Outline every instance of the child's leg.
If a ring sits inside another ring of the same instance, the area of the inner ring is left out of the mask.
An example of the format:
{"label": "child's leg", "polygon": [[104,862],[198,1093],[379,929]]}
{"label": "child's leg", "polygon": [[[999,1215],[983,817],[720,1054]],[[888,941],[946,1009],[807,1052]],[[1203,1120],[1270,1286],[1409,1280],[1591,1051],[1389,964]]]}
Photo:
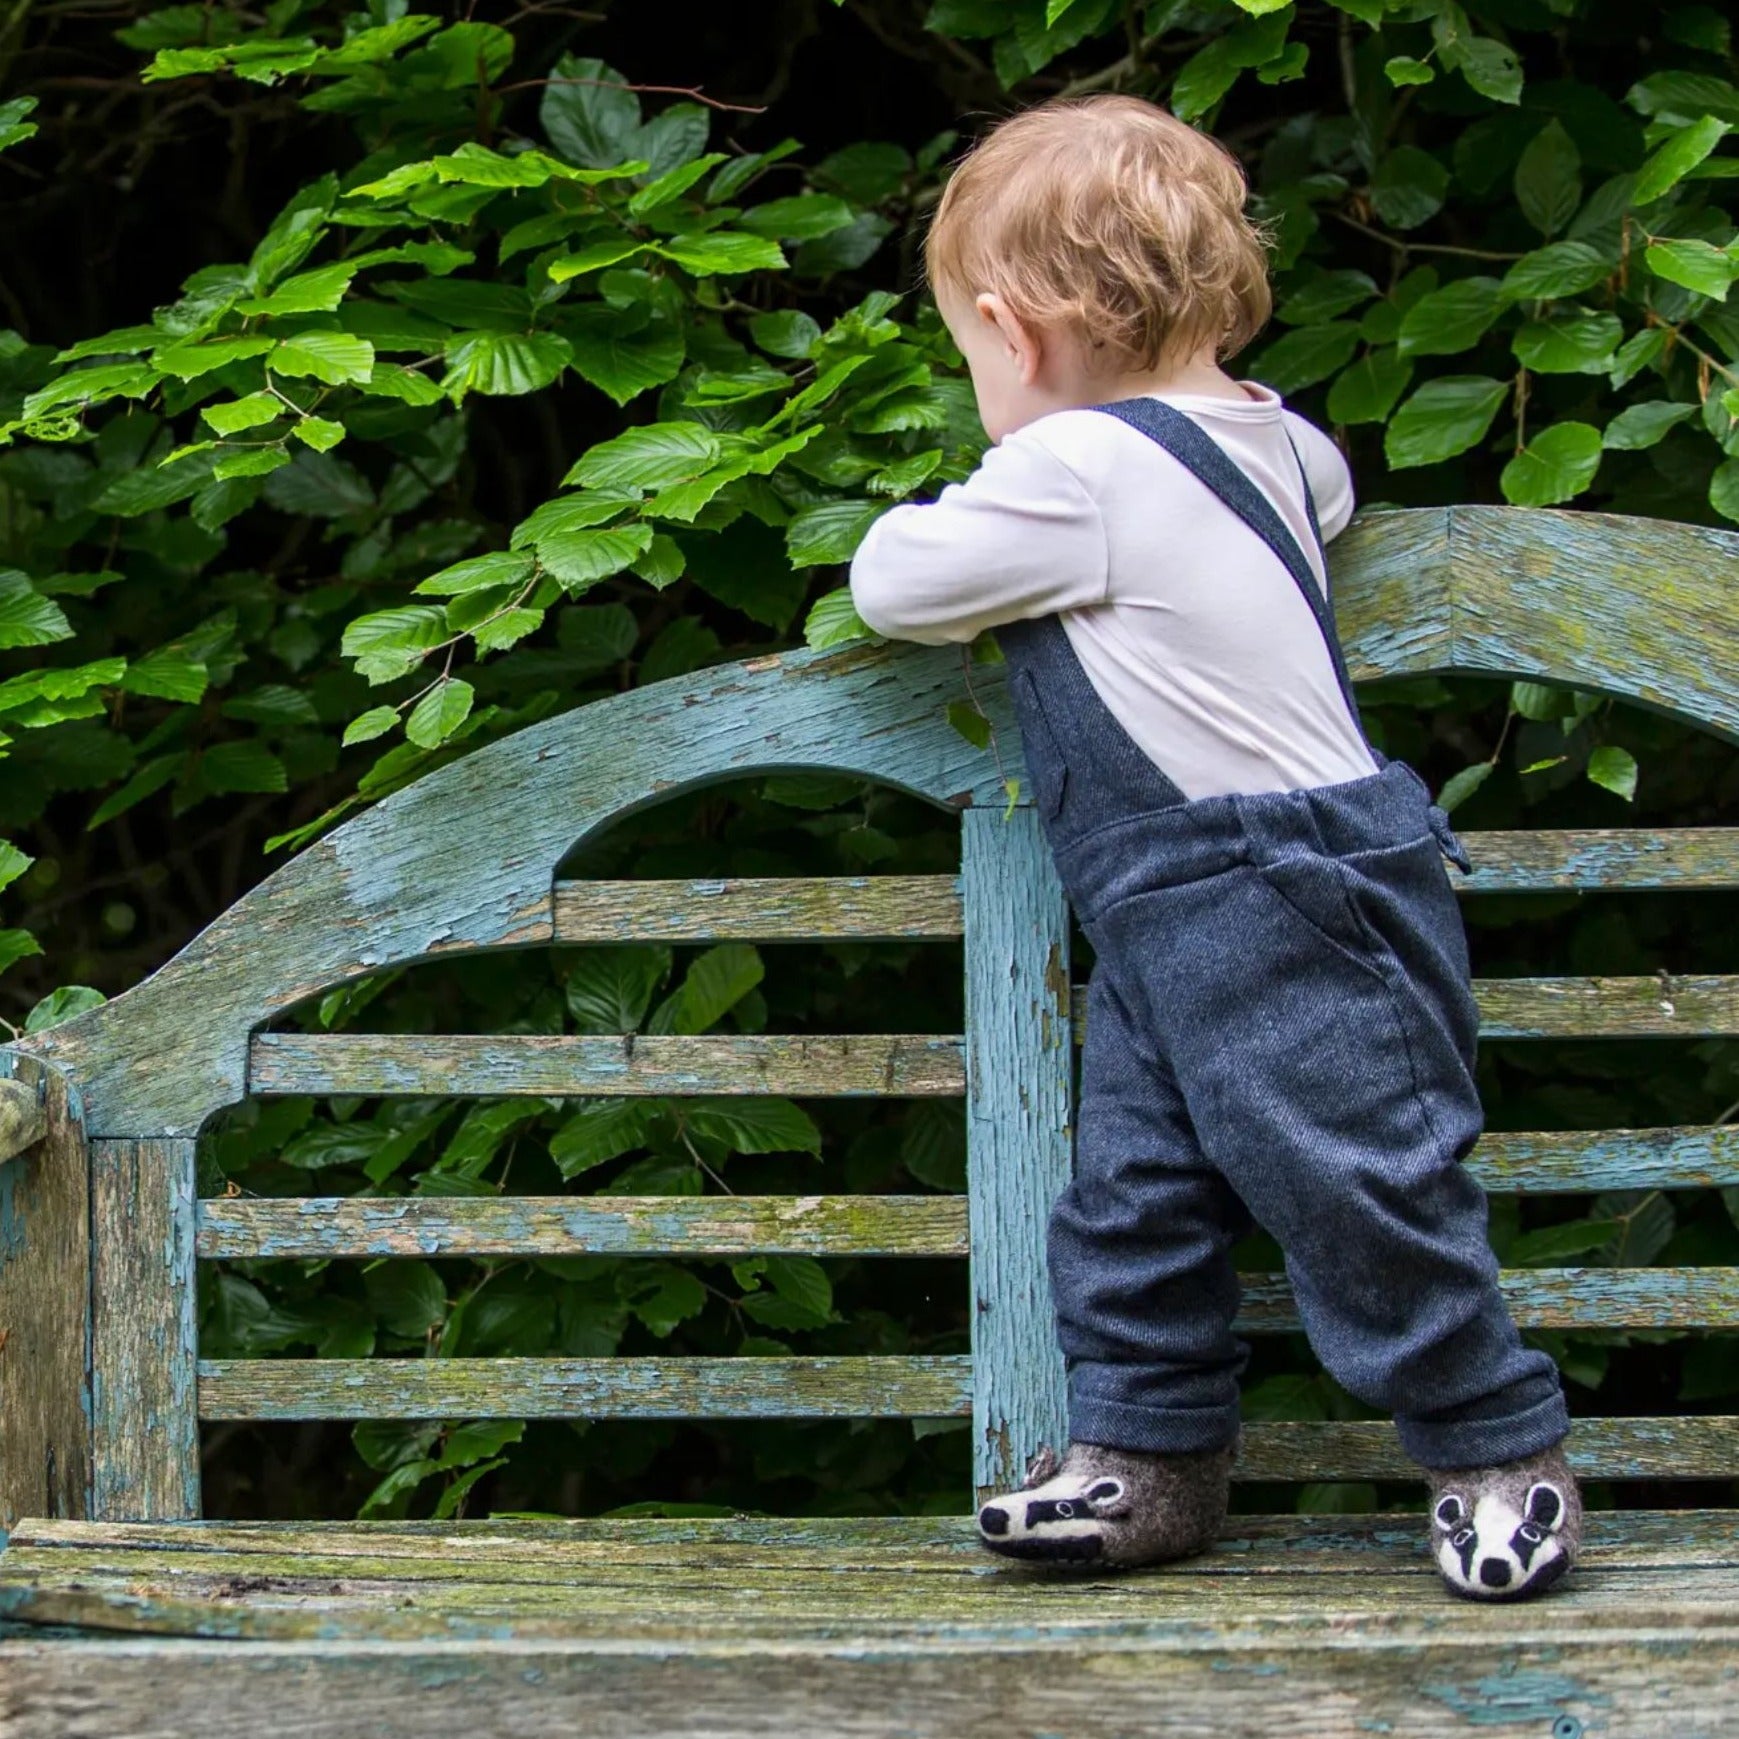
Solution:
{"label": "child's leg", "polygon": [[1206,1167],[1175,1082],[1134,1022],[1105,969],[1097,965],[1090,981],[1074,1178],[1051,1210],[1047,1253],[1059,1336],[1068,1369],[1071,1446],[1060,1460],[1048,1448],[1035,1457],[1022,1490],[987,1503],[978,1516],[982,1542],[997,1553],[1056,1566],[1139,1565],[1187,1556],[1211,1544],[1224,1518],[1238,1419],[1237,1379],[1247,1353],[1230,1331],[1239,1291],[1227,1250],[1249,1218],[1224,1181]]}

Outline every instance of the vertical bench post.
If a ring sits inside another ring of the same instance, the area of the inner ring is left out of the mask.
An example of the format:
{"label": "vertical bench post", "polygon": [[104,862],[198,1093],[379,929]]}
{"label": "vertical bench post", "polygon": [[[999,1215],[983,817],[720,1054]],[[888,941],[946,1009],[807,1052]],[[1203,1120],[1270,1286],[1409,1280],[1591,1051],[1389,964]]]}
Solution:
{"label": "vertical bench post", "polygon": [[91,1143],[93,1486],[91,1514],[97,1520],[172,1520],[196,1518],[200,1512],[195,1286],[196,1142],[192,1139],[98,1139]]}
{"label": "vertical bench post", "polygon": [[77,1095],[62,1074],[28,1057],[0,1054],[0,1333],[0,1542],[21,1517],[82,1518],[87,1514],[91,1463],[89,1369],[89,1204],[86,1142]]}
{"label": "vertical bench post", "polygon": [[1072,1160],[1072,1042],[1069,1001],[1069,911],[1034,809],[1019,807],[1005,820],[1001,808],[969,808],[963,814],[962,875],[964,915],[968,1174],[971,1263],[975,1503],[1019,1480],[1028,1458],[1042,1440],[1062,1447],[1066,1426],[1064,1371],[1055,1333],[1045,1255],[1045,1235],[1050,1206],[1069,1180]]}

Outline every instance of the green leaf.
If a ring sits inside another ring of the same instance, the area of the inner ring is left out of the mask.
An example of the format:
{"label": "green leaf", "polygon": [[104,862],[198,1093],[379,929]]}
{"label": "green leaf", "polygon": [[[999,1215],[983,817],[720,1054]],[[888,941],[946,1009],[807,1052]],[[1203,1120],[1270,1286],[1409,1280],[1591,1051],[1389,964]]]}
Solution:
{"label": "green leaf", "polygon": [[408,740],[423,749],[435,749],[447,740],[470,715],[476,697],[471,684],[459,678],[443,678],[420,700],[406,721],[405,733]]}
{"label": "green leaf", "polygon": [[652,251],[680,266],[695,276],[732,275],[755,271],[783,269],[787,264],[786,257],[775,242],[754,235],[731,232],[710,232],[674,238],[652,246]]}
{"label": "green leaf", "polygon": [[244,740],[216,744],[204,751],[199,760],[198,769],[205,786],[214,793],[280,793],[288,790],[288,776],[284,763],[259,740]]}
{"label": "green leaf", "polygon": [[[184,381],[196,379],[234,362],[266,354],[275,348],[273,339],[249,336],[216,339],[202,342],[184,341],[158,350],[151,359],[153,367]],[[30,414],[28,400],[25,414]]]}
{"label": "green leaf", "polygon": [[593,243],[551,261],[546,271],[551,283],[566,283],[578,277],[609,268],[644,251],[651,244],[632,237],[621,237]]}
{"label": "green leaf", "polygon": [[647,1030],[654,1033],[688,1035],[707,1032],[761,982],[765,970],[757,950],[749,944],[732,942],[710,948],[692,963],[680,987],[655,1010]]}
{"label": "green leaf", "polygon": [[544,133],[567,162],[589,167],[608,167],[622,164],[635,155],[641,129],[639,97],[626,87],[630,82],[600,59],[564,56],[557,64],[541,99],[539,118]]}
{"label": "green leaf", "polygon": [[1555,505],[1576,497],[1591,485],[1600,463],[1602,449],[1601,432],[1587,423],[1571,421],[1555,424],[1534,436],[1506,465],[1500,480],[1505,499],[1513,505],[1539,507]]}
{"label": "green leaf", "polygon": [[532,556],[524,551],[498,551],[465,560],[442,569],[422,581],[413,589],[416,594],[459,596],[479,589],[503,586],[521,586],[531,581],[536,565]]}
{"label": "green leaf", "polygon": [[1557,234],[1574,216],[1582,200],[1581,155],[1573,139],[1558,119],[1554,118],[1530,141],[1518,160],[1513,183],[1517,201],[1530,224],[1546,236]]}
{"label": "green leaf", "polygon": [[347,726],[342,737],[342,746],[346,747],[378,739],[396,727],[399,717],[398,709],[387,704],[369,709],[360,715]]}
{"label": "green leaf", "polygon": [[35,937],[23,929],[0,929],[0,973],[21,959],[41,955],[43,951]]}
{"label": "green leaf", "polygon": [[721,1141],[730,1151],[740,1154],[803,1152],[820,1155],[821,1134],[813,1119],[793,1102],[780,1098],[691,1098],[679,1102],[679,1119],[697,1133]]}
{"label": "green leaf", "polygon": [[1523,83],[1523,72],[1514,51],[1496,39],[1475,37],[1465,41],[1454,64],[1471,87],[1482,95],[1504,104],[1519,104]]}
{"label": "green leaf", "polygon": [[1484,438],[1510,390],[1508,384],[1482,376],[1448,376],[1425,383],[1396,412],[1385,435],[1385,454],[1393,470],[1434,463],[1468,450]]}
{"label": "green leaf", "polygon": [[650,547],[654,534],[652,526],[639,521],[624,526],[553,534],[540,540],[536,547],[542,568],[560,583],[574,597],[602,579],[623,570]]}
{"label": "green leaf", "polygon": [[10,841],[0,840],[0,891],[9,886],[19,878],[36,860],[13,845]]}
{"label": "green leaf", "polygon": [[58,988],[35,1004],[26,1017],[24,1028],[26,1033],[42,1032],[71,1020],[103,1004],[107,999],[101,991],[86,986],[72,985]]}
{"label": "green leaf", "polygon": [[457,336],[446,345],[447,372],[441,383],[442,389],[456,399],[470,392],[491,396],[523,396],[549,385],[559,377],[573,354],[567,340],[553,333],[517,333],[473,332]]}
{"label": "green leaf", "polygon": [[375,354],[370,342],[347,333],[326,331],[307,331],[279,342],[271,352],[267,365],[273,372],[290,377],[313,377],[331,386],[368,380],[374,364]]}
{"label": "green leaf", "polygon": [[192,704],[202,698],[208,685],[208,673],[205,665],[170,650],[159,650],[131,662],[120,686],[128,692]]}
{"label": "green leaf", "polygon": [[744,230],[768,239],[801,241],[830,233],[851,223],[857,214],[845,200],[826,194],[806,194],[770,201],[748,210],[737,220]]}
{"label": "green leaf", "polygon": [[243,301],[237,305],[237,312],[251,316],[281,316],[295,313],[328,312],[339,306],[358,269],[354,263],[341,262],[321,267],[287,279],[267,296]]}
{"label": "green leaf", "polygon": [[749,323],[749,330],[754,343],[769,354],[796,359],[806,358],[821,335],[821,328],[811,316],[795,309],[754,316]]}
{"label": "green leaf", "polygon": [[1547,245],[1526,255],[1512,266],[1503,280],[1503,293],[1512,300],[1548,299],[1576,294],[1604,281],[1616,268],[1597,250],[1582,242],[1564,241]]}
{"label": "green leaf", "polygon": [[1384,72],[1391,85],[1398,87],[1430,84],[1435,79],[1435,71],[1428,63],[1409,56],[1393,56],[1384,63]]}
{"label": "green leaf", "polygon": [[1477,762],[1466,767],[1446,781],[1437,798],[1438,805],[1447,812],[1453,810],[1482,786],[1495,770],[1491,762]]}
{"label": "green leaf", "polygon": [[1603,444],[1611,450],[1642,450],[1653,446],[1672,428],[1697,414],[1697,405],[1688,402],[1650,401],[1628,407],[1609,423],[1604,433]]}
{"label": "green leaf", "polygon": [[344,439],[347,430],[342,423],[332,419],[310,416],[302,419],[291,427],[291,435],[316,451],[324,453],[332,449]]}
{"label": "green leaf", "polygon": [[0,570],[0,650],[50,644],[73,637],[73,630],[64,613],[56,603],[38,592],[27,575],[15,569]]}
{"label": "green leaf", "polygon": [[1638,768],[1634,757],[1622,748],[1610,745],[1604,745],[1591,752],[1586,775],[1591,782],[1629,801],[1634,799],[1637,786]]}
{"label": "green leaf", "polygon": [[217,455],[212,466],[212,477],[218,481],[267,475],[290,463],[290,456],[280,442],[258,446],[226,449]]}
{"label": "green leaf", "polygon": [[1712,506],[1727,519],[1739,522],[1739,457],[1727,460],[1715,469],[1709,485],[1709,501]]}
{"label": "green leaf", "polygon": [[1396,229],[1414,229],[1441,210],[1449,183],[1449,172],[1432,156],[1413,146],[1401,146],[1390,152],[1381,162],[1371,182],[1371,201],[1379,217]]}
{"label": "green leaf", "polygon": [[202,407],[201,416],[220,436],[228,436],[272,422],[285,413],[285,405],[271,392],[260,391],[234,401]]}
{"label": "green leaf", "polygon": [[1251,364],[1252,376],[1282,395],[1289,395],[1326,378],[1344,366],[1359,343],[1359,327],[1350,321],[1297,327],[1266,348]]}
{"label": "green leaf", "polygon": [[697,157],[658,176],[630,197],[627,207],[630,217],[638,218],[655,211],[681,196],[715,166],[727,160],[728,153],[714,152]]}
{"label": "green leaf", "polygon": [[1473,347],[1505,307],[1504,289],[1498,280],[1486,276],[1458,280],[1423,296],[1404,314],[1398,338],[1398,349],[1403,356],[1453,354]]}
{"label": "green leaf", "polygon": [[566,1002],[577,1031],[583,1034],[620,1034],[637,1030],[659,985],[666,979],[672,961],[669,947],[638,944],[622,946],[589,946],[578,953],[564,983]]}
{"label": "green leaf", "polygon": [[974,703],[966,700],[956,700],[948,704],[947,717],[951,726],[976,748],[983,750],[989,747],[991,736],[990,721]]}
{"label": "green leaf", "polygon": [[400,1258],[365,1270],[363,1279],[370,1303],[383,1328],[396,1337],[419,1340],[443,1322],[448,1310],[447,1291],[436,1270],[426,1262]]}
{"label": "green leaf", "polygon": [[856,500],[836,500],[801,509],[786,526],[787,552],[793,567],[799,567],[848,562],[875,519],[887,510],[887,503]]}
{"label": "green leaf", "polygon": [[571,366],[590,383],[608,395],[620,407],[640,393],[674,379],[683,365],[685,346],[683,330],[675,321],[649,321],[641,310],[620,311],[602,305],[575,309],[564,321],[563,333],[572,347]]}
{"label": "green leaf", "polygon": [[1513,353],[1529,368],[1540,373],[1605,373],[1624,332],[1618,317],[1606,313],[1569,313],[1543,321],[1528,323],[1517,332],[1512,342]]}
{"label": "green leaf", "polygon": [[719,439],[700,423],[677,421],[641,425],[589,449],[564,478],[564,484],[602,490],[625,491],[637,495],[649,489],[661,489],[690,478],[709,468],[721,455]]}
{"label": "green leaf", "polygon": [[344,655],[356,660],[358,672],[372,683],[388,682],[408,673],[419,663],[424,652],[442,643],[447,637],[445,611],[438,606],[401,606],[363,616],[350,623],[344,631],[341,649]]}
{"label": "green leaf", "polygon": [[645,1146],[662,1111],[658,1100],[625,1097],[568,1101],[573,1113],[549,1141],[550,1158],[566,1180]]}
{"label": "green leaf", "polygon": [[842,586],[818,599],[807,614],[804,631],[805,644],[816,650],[825,650],[862,639],[874,639],[873,633],[856,613],[849,586]]}
{"label": "green leaf", "polygon": [[1413,365],[1394,348],[1384,347],[1373,351],[1353,363],[1338,377],[1329,391],[1326,409],[1331,422],[1342,425],[1381,422],[1387,418],[1412,377]]}
{"label": "green leaf", "polygon": [[1521,1234],[1512,1242],[1506,1255],[1506,1266],[1517,1267],[1563,1264],[1565,1259],[1601,1249],[1622,1229],[1622,1222],[1614,1219],[1577,1220]]}
{"label": "green leaf", "polygon": [[1655,276],[1717,301],[1725,301],[1729,287],[1739,270],[1739,264],[1729,254],[1705,241],[1690,239],[1674,239],[1650,243],[1645,252],[1646,265]]}
{"label": "green leaf", "polygon": [[1647,158],[1637,172],[1631,193],[1631,203],[1637,207],[1646,206],[1670,191],[1691,170],[1704,161],[1730,130],[1729,123],[1710,115],[1705,115],[1675,134]]}

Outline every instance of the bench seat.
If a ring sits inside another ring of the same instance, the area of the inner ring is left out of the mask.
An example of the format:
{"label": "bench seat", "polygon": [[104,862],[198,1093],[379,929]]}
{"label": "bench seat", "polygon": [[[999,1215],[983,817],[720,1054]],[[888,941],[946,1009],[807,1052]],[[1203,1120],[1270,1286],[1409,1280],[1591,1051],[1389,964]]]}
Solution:
{"label": "bench seat", "polygon": [[611,1733],[1189,1734],[1526,1733],[1536,1736],[1715,1733],[1739,1636],[1739,1511],[1592,1513],[1573,1592],[1514,1608],[1446,1598],[1413,1515],[1233,1517],[1213,1552],[1181,1566],[1056,1578],[993,1559],[976,1544],[971,1517],[302,1523],[23,1523],[11,1536],[0,1581],[0,1729],[19,1739],[102,1733],[230,1736],[256,1700],[269,1697],[278,1731],[431,1735],[511,1731]]}

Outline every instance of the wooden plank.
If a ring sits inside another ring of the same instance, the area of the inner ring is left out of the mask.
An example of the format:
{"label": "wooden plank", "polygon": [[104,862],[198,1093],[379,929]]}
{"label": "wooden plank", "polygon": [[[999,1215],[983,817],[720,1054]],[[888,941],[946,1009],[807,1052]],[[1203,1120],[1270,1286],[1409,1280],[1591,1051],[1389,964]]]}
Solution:
{"label": "wooden plank", "polygon": [[965,1090],[961,1039],[956,1035],[881,1035],[530,1036],[264,1033],[253,1038],[250,1054],[249,1090],[256,1095],[485,1096],[639,1095],[954,1096]]}
{"label": "wooden plank", "polygon": [[[1562,1039],[1628,1037],[1691,1037],[1739,1035],[1739,976],[1670,977],[1664,974],[1656,977],[1569,977],[1474,980],[1473,988],[1481,1010],[1481,1037],[1487,1039]],[[1075,985],[1071,995],[1072,1026],[1077,1045],[1085,1034],[1086,986]]]}
{"label": "wooden plank", "polygon": [[1739,1185],[1739,1126],[1728,1125],[1583,1132],[1487,1133],[1466,1163],[1486,1189],[1496,1192],[1546,1194],[1614,1190],[1685,1189]]}
{"label": "wooden plank", "polygon": [[[812,1621],[785,1634],[704,1623],[696,1636],[531,1622],[455,1634],[412,1610],[383,1612],[364,1635],[314,1613],[277,1613],[265,1601],[183,1605],[190,1621],[210,1612],[212,1629],[200,1638],[8,1643],[3,1653],[8,1739],[231,1739],[238,1730],[293,1734],[299,1739],[466,1739],[505,1733],[520,1739],[734,1739],[791,1734],[910,1739],[1348,1739],[1490,1739],[1712,1739],[1728,1730],[1739,1627],[1718,1572],[1685,1578],[1683,1603],[1647,1604],[1659,1577],[1584,1577],[1572,1595],[1517,1608],[1448,1600],[1415,1571],[1404,1584],[1415,1596],[1390,1613],[1372,1608],[1399,1578],[1375,1578],[1371,1594],[1285,1615],[1290,1587],[1193,1622],[1184,1610],[1186,1584],[1152,1611],[1095,1622],[1090,1610],[1107,1586],[1152,1587],[1151,1576],[1043,1581],[1016,1573],[992,1577],[972,1616],[936,1626],[877,1624],[860,1637]],[[996,1594],[1009,1594],[1020,1619],[998,1620]],[[118,1594],[107,1611],[128,1613]]]}
{"label": "wooden plank", "polygon": [[93,1484],[91,1514],[99,1519],[178,1518],[200,1513],[200,1477],[195,1375],[196,1317],[194,1233],[196,1143],[192,1140],[104,1140],[91,1142]]}
{"label": "wooden plank", "polygon": [[[945,710],[961,686],[959,648],[882,645],[766,655],[640,687],[542,720],[457,759],[352,819],[268,877],[145,983],[86,1015],[23,1041],[30,1053],[59,1060],[84,1091],[92,1135],[189,1134],[246,1091],[249,1035],[321,989],[425,955],[544,945],[553,940],[552,888],[558,863],[621,816],[713,782],[759,771],[844,773],[892,784],[952,814],[974,802],[1004,803],[998,759],[955,732]],[[1011,771],[1021,772],[1000,669],[986,665],[975,684]]]}
{"label": "wooden plank", "polygon": [[63,1075],[32,1059],[0,1051],[0,1074],[28,1100],[24,1122],[43,1129],[41,1137],[0,1163],[0,1544],[21,1515],[84,1516],[90,1498],[90,1209],[88,1153],[78,1100]]}
{"label": "wooden plank", "polygon": [[[1576,1419],[1568,1442],[1573,1468],[1587,1478],[1683,1480],[1727,1479],[1739,1474],[1739,1417],[1690,1416]],[[1420,1478],[1419,1469],[1403,1455],[1392,1426],[1388,1421],[1356,1422],[1275,1422],[1247,1425],[1233,1477],[1242,1480],[1355,1480]]]}
{"label": "wooden plank", "polygon": [[[1678,1328],[1739,1326],[1739,1269],[1723,1267],[1651,1268],[1622,1269],[1593,1267],[1503,1271],[1499,1281],[1512,1314],[1520,1326],[1536,1328]],[[1243,1297],[1238,1326],[1248,1333],[1291,1332],[1300,1326],[1290,1287],[1281,1275],[1242,1275]]]}
{"label": "wooden plank", "polygon": [[963,882],[966,909],[967,1143],[971,1243],[974,1479],[978,1500],[1016,1483],[1039,1442],[1066,1442],[1066,1388],[1055,1332],[1045,1252],[1045,1227],[1051,1203],[1070,1178],[1072,1159],[1072,1050],[1068,1028],[1070,915],[1035,811],[974,809],[963,818]]}
{"label": "wooden plank", "polygon": [[964,1197],[936,1196],[521,1197],[513,1198],[213,1198],[198,1203],[196,1249],[201,1258],[231,1260],[293,1257],[553,1255],[594,1254],[724,1255],[761,1254],[963,1256],[967,1253],[967,1209]]}
{"label": "wooden plank", "polygon": [[565,1358],[289,1359],[201,1361],[198,1367],[199,1415],[206,1419],[692,1418],[944,1417],[970,1414],[972,1407],[971,1359],[959,1356],[788,1358]]}
{"label": "wooden plank", "polygon": [[558,882],[554,890],[554,940],[563,943],[652,941],[709,942],[728,940],[918,940],[957,938],[963,929],[959,879],[938,874],[848,877]]}
{"label": "wooden plank", "polygon": [[1475,870],[1471,876],[1451,878],[1459,892],[1470,895],[1497,892],[1560,890],[1703,890],[1739,888],[1739,829],[1710,827],[1686,829],[1534,830],[1467,833],[1462,836]]}

